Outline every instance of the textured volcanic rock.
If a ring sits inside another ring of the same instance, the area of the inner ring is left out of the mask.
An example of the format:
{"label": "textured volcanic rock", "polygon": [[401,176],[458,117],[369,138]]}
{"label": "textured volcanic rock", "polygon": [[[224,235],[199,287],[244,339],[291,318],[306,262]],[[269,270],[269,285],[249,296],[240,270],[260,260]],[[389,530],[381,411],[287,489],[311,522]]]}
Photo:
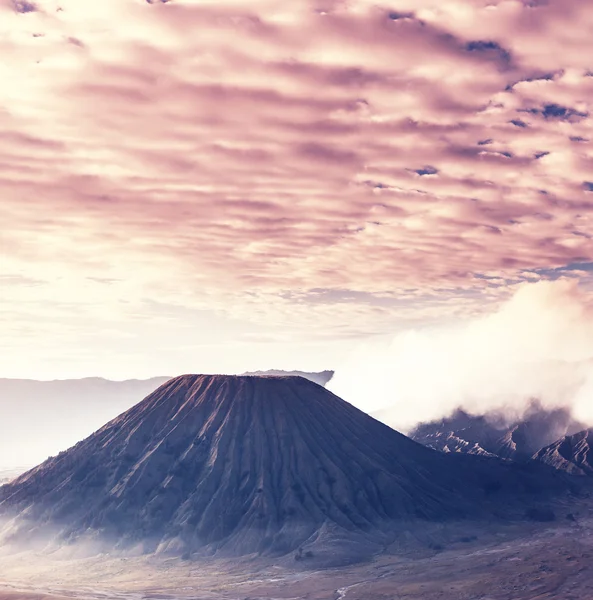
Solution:
{"label": "textured volcanic rock", "polygon": [[593,476],[593,430],[585,430],[571,436],[567,436],[544,448],[535,454],[534,460],[548,465],[556,469],[577,475],[586,475]]}
{"label": "textured volcanic rock", "polygon": [[487,458],[437,453],[390,429],[316,384],[299,377],[187,376],[171,379],[141,402],[83,441],[0,489],[0,513],[18,514],[16,529],[18,539],[39,536],[50,526],[60,539],[73,540],[92,533],[118,547],[175,552],[285,553],[306,544],[320,544],[330,536],[382,546],[402,522],[418,519],[438,520],[485,516],[493,511],[506,514],[521,503],[520,498],[566,489],[561,477],[543,465],[525,467]]}
{"label": "textured volcanic rock", "polygon": [[502,432],[484,416],[471,415],[459,409],[450,417],[437,421],[419,424],[410,435],[412,439],[428,447],[444,452],[463,453],[494,456],[496,454],[485,449],[486,447],[491,448],[496,445],[496,441],[500,438]]}
{"label": "textured volcanic rock", "polygon": [[441,420],[419,425],[410,435],[413,440],[440,451],[496,456],[517,461],[527,461],[539,450],[563,436],[575,432],[584,427],[582,423],[575,421],[568,410],[563,408],[547,410],[537,403],[533,403],[520,421],[505,423],[499,415],[471,415],[459,409],[449,417]]}

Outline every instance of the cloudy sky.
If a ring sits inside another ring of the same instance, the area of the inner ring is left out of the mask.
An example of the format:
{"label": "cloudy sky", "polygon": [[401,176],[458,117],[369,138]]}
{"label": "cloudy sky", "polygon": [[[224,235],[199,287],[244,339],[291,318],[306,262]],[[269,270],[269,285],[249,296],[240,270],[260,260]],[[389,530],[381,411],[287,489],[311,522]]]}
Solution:
{"label": "cloudy sky", "polygon": [[593,9],[589,0],[395,0],[384,4],[366,0],[169,0],[35,0],[0,0],[0,376],[47,378],[97,374],[117,378],[194,371],[232,371],[269,367],[314,369],[335,366],[351,348],[370,337],[488,314],[523,287],[541,280],[570,280],[587,291],[593,268],[593,107]]}

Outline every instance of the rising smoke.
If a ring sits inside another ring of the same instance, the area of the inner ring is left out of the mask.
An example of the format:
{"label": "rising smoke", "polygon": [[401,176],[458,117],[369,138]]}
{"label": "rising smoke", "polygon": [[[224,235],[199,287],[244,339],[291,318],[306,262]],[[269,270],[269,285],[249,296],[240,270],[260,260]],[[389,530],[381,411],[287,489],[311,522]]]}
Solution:
{"label": "rising smoke", "polygon": [[368,342],[358,349],[337,371],[328,387],[335,393],[367,412],[404,431],[418,423],[446,416],[459,407],[473,413],[503,412],[510,418],[519,418],[535,398],[545,407],[570,407],[575,418],[593,424],[593,299],[572,280],[525,284],[495,312],[482,317],[444,327],[403,331],[388,341]]}

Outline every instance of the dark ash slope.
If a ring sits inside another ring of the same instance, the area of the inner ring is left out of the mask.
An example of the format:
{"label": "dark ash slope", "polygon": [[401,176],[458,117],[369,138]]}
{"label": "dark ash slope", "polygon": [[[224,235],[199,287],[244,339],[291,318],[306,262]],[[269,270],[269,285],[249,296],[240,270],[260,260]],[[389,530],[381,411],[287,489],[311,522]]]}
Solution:
{"label": "dark ash slope", "polygon": [[438,520],[485,516],[493,511],[505,515],[524,510],[524,498],[531,502],[546,491],[565,489],[562,477],[550,475],[546,466],[505,465],[494,459],[436,453],[383,425],[316,384],[298,377],[185,376],[170,380],[141,402],[77,445],[0,489],[0,511],[20,513],[20,537],[34,536],[50,524],[64,540],[92,534],[117,546],[184,553],[200,550],[245,554],[254,552],[285,553],[305,543],[321,542],[328,533],[359,537],[381,545],[402,521],[421,519]]}

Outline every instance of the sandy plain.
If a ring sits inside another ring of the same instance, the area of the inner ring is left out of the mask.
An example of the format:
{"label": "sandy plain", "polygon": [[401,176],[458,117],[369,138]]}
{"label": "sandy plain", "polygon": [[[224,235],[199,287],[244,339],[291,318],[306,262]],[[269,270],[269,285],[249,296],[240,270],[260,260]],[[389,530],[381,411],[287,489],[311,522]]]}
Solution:
{"label": "sandy plain", "polygon": [[593,518],[589,516],[576,522],[563,522],[550,525],[510,526],[505,529],[482,530],[479,538],[461,536],[443,548],[418,547],[405,553],[385,554],[366,563],[330,569],[316,569],[314,564],[295,563],[292,557],[272,562],[259,559],[239,561],[205,559],[186,561],[153,557],[120,557],[98,556],[76,559],[27,553],[0,557],[0,600],[298,600],[588,600],[593,598]]}

